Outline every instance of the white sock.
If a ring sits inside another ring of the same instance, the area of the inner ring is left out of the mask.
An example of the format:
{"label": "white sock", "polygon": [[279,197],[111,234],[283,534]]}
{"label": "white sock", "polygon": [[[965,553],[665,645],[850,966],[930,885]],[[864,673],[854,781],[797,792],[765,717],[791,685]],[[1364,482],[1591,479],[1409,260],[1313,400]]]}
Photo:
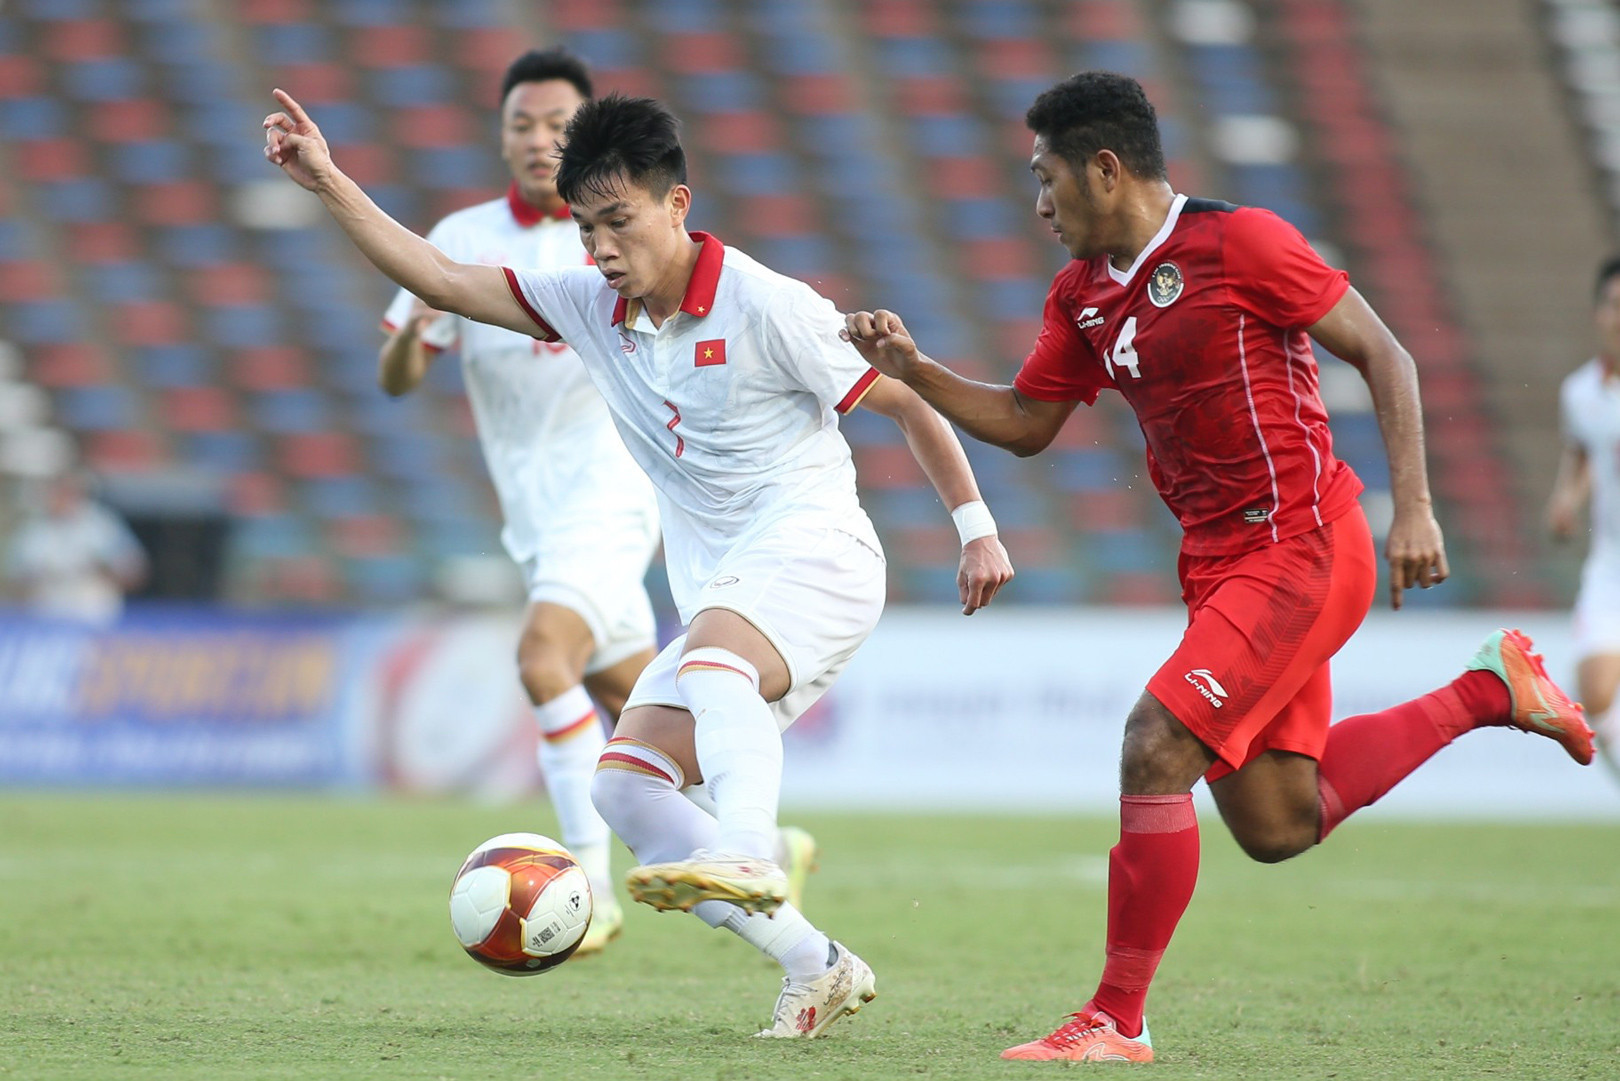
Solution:
{"label": "white sock", "polygon": [[684,860],[697,848],[712,847],[718,830],[714,818],[679,794],[684,781],[680,767],[656,747],[628,737],[615,737],[607,743],[594,774],[591,792],[596,809],[642,864]]}
{"label": "white sock", "polygon": [[[679,793],[684,779],[678,766],[658,749],[627,737],[610,740],[595,773],[591,792],[599,811],[642,864],[684,859],[695,849],[713,847],[718,828],[714,819]],[[721,901],[704,901],[694,907],[694,914],[712,927],[728,929],[780,963],[791,979],[802,982],[820,976],[829,968],[830,941],[796,909],[784,903],[773,917],[748,913],[737,906]]]}
{"label": "white sock", "polygon": [[577,685],[534,709],[534,715],[541,731],[537,759],[559,823],[562,843],[569,848],[585,871],[594,893],[600,897],[614,897],[614,887],[609,866],[611,832],[591,802],[592,773],[607,740],[595,708],[583,686]]}
{"label": "white sock", "polygon": [[695,906],[693,912],[712,926],[726,928],[781,964],[787,976],[795,982],[803,983],[823,975],[830,966],[831,943],[827,936],[815,927],[792,905],[784,903],[772,915],[749,913],[734,905],[719,901],[704,901]]}
{"label": "white sock", "polygon": [[745,659],[728,650],[702,646],[685,653],[677,673],[676,689],[694,718],[696,755],[709,791],[716,805],[719,830],[717,846],[721,851],[767,859],[774,855],[783,758],[781,735],[772,712],[758,691],[758,672]]}

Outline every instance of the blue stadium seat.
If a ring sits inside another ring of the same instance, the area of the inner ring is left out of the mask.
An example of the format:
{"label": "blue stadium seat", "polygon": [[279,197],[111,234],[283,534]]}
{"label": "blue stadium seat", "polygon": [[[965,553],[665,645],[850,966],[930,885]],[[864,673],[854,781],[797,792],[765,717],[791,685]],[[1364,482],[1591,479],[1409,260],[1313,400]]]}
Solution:
{"label": "blue stadium seat", "polygon": [[569,35],[568,44],[595,67],[612,70],[628,70],[640,67],[644,62],[644,54],[639,39],[626,30],[615,28],[596,28],[574,31]]}
{"label": "blue stadium seat", "polygon": [[428,585],[426,570],[419,561],[408,555],[396,554],[347,559],[343,561],[343,576],[349,587],[362,602],[370,604],[401,604],[420,597]]}
{"label": "blue stadium seat", "polygon": [[836,265],[836,254],[826,238],[818,235],[789,237],[762,237],[754,242],[759,260],[780,273],[795,277],[803,277],[813,273],[824,272]]}
{"label": "blue stadium seat", "polygon": [[715,176],[732,190],[740,194],[776,194],[781,192],[798,190],[800,172],[792,160],[785,155],[772,153],[719,155]]}
{"label": "blue stadium seat", "polygon": [[1033,6],[1020,0],[968,0],[962,10],[960,20],[962,25],[973,38],[982,40],[1001,39],[1027,40],[1040,37],[1042,32],[1038,15]]}
{"label": "blue stadium seat", "polygon": [[17,261],[27,258],[32,249],[29,239],[27,229],[23,222],[13,219],[0,219],[0,261]]}
{"label": "blue stadium seat", "polygon": [[679,80],[679,97],[685,106],[695,111],[705,113],[717,113],[747,111],[761,109],[766,102],[764,87],[753,73],[741,71],[725,71],[693,76]]}
{"label": "blue stadium seat", "polygon": [[449,70],[435,64],[417,64],[397,67],[379,68],[366,73],[366,83],[372,100],[394,107],[436,105],[455,99],[454,78]]}
{"label": "blue stadium seat", "polygon": [[696,33],[711,32],[714,28],[726,25],[728,13],[714,0],[661,0],[656,4],[650,5],[645,9],[644,16],[650,24],[667,33]]}
{"label": "blue stadium seat", "polygon": [[316,549],[314,531],[306,519],[289,514],[276,514],[236,520],[231,539],[231,547],[237,555],[250,558],[273,558],[303,555]]}
{"label": "blue stadium seat", "polygon": [[100,14],[100,0],[24,0],[18,6],[22,7],[30,18],[41,20],[59,20],[66,21],[90,19]]}
{"label": "blue stadium seat", "polygon": [[6,311],[5,333],[7,338],[25,345],[57,343],[80,340],[82,336],[82,318],[76,305],[66,300],[45,300],[17,303]]}
{"label": "blue stadium seat", "polygon": [[122,429],[133,427],[139,418],[139,399],[133,391],[124,386],[96,386],[63,389],[57,397],[57,412],[63,422],[72,428],[91,430]]}
{"label": "blue stadium seat", "polygon": [[256,470],[262,466],[264,457],[259,441],[250,433],[239,431],[192,432],[184,437],[182,448],[187,460],[194,464],[222,473],[238,473]]}
{"label": "blue stadium seat", "polygon": [[458,0],[453,4],[435,4],[431,6],[432,17],[441,25],[458,29],[504,28],[508,25],[508,17],[503,5],[496,0]]}
{"label": "blue stadium seat", "polygon": [[269,66],[300,64],[334,60],[338,45],[333,34],[318,23],[279,23],[254,26],[251,44],[258,60]]}
{"label": "blue stadium seat", "polygon": [[262,392],[254,395],[250,412],[255,423],[264,430],[281,433],[329,430],[332,426],[331,410],[325,396],[317,391],[306,389],[289,389]]}
{"label": "blue stadium seat", "polygon": [[209,340],[218,345],[228,348],[250,348],[281,343],[284,337],[283,322],[274,309],[265,304],[208,307],[200,313],[206,326]]}
{"label": "blue stadium seat", "polygon": [[913,151],[922,157],[950,157],[981,156],[984,152],[982,136],[983,130],[978,119],[965,115],[946,115],[942,116],[916,116],[909,118],[907,127]]}
{"label": "blue stadium seat", "polygon": [[166,23],[172,25],[181,24],[194,17],[194,9],[189,0],[120,0],[119,11],[122,17],[128,20],[140,22]]}
{"label": "blue stadium seat", "polygon": [[145,81],[142,67],[130,59],[118,57],[78,61],[64,65],[64,81],[71,96],[83,101],[98,102],[126,100],[142,96]]}
{"label": "blue stadium seat", "polygon": [[[415,17],[415,6],[408,0],[329,0],[328,6],[339,23],[348,26],[382,26],[407,25],[413,22]],[[459,3],[445,6],[457,7]]]}
{"label": "blue stadium seat", "polygon": [[305,505],[314,513],[327,519],[374,513],[377,506],[376,491],[371,479],[360,476],[312,478],[300,484]]}
{"label": "blue stadium seat", "polygon": [[783,75],[805,75],[830,73],[839,70],[841,62],[836,49],[828,38],[820,35],[794,32],[769,35],[764,41],[763,59],[777,72]]}
{"label": "blue stadium seat", "polygon": [[53,138],[70,131],[69,114],[59,100],[35,96],[0,100],[0,132],[7,141],[15,141]]}
{"label": "blue stadium seat", "polygon": [[115,304],[156,300],[162,298],[160,287],[162,280],[156,268],[144,261],[90,264],[83,269],[93,294],[100,302]]}
{"label": "blue stadium seat", "polygon": [[944,201],[945,223],[949,232],[958,239],[996,239],[1019,234],[1022,225],[1016,209],[1005,198],[963,198]]}
{"label": "blue stadium seat", "polygon": [[358,101],[322,103],[319,113],[319,123],[322,131],[332,145],[372,141],[377,132],[377,112]]}
{"label": "blue stadium seat", "polygon": [[184,144],[169,140],[154,140],[142,142],[119,143],[111,147],[112,169],[117,179],[127,184],[147,184],[173,182],[195,175],[190,149]]}
{"label": "blue stadium seat", "polygon": [[236,251],[236,233],[231,227],[221,224],[197,224],[165,227],[159,231],[157,247],[163,259],[176,266],[190,269],[211,266],[231,261]]}
{"label": "blue stadium seat", "polygon": [[1158,70],[1151,44],[1136,40],[1093,40],[1080,45],[1071,63],[1073,70],[1095,69],[1112,71],[1131,76],[1140,80],[1156,78]]}
{"label": "blue stadium seat", "polygon": [[877,40],[879,66],[893,78],[916,76],[949,76],[957,74],[957,64],[949,47],[938,39],[923,37],[886,37]]}
{"label": "blue stadium seat", "polygon": [[53,220],[69,222],[87,222],[108,220],[113,217],[117,206],[113,188],[100,178],[81,177],[71,179],[42,182],[37,188],[44,213]]}
{"label": "blue stadium seat", "polygon": [[471,179],[483,176],[488,167],[489,153],[486,147],[460,146],[422,148],[413,152],[410,169],[414,179],[424,186],[431,188],[465,188]]}
{"label": "blue stadium seat", "polygon": [[139,36],[140,51],[151,60],[183,68],[205,63],[214,52],[215,40],[211,22],[184,18],[155,21],[143,28]]}

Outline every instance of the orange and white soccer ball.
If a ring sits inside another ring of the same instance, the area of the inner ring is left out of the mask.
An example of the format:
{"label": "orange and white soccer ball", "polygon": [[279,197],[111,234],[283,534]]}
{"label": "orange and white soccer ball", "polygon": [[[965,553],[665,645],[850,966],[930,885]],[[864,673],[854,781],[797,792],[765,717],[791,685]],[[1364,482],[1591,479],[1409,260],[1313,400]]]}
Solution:
{"label": "orange and white soccer ball", "polygon": [[564,846],[551,838],[531,833],[508,833],[493,838],[476,847],[456,874],[449,900],[451,924],[457,940],[471,958],[502,974],[518,976],[543,973],[566,961],[578,947],[588,928],[592,913],[592,897],[587,876]]}

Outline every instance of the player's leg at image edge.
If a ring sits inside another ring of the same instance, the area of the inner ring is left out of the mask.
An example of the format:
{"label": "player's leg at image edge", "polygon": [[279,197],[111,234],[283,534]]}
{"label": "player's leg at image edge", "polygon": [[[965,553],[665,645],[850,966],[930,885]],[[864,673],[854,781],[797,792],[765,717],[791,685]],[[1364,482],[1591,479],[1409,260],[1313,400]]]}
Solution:
{"label": "player's leg at image edge", "polygon": [[[667,881],[658,868],[679,866],[690,872],[702,861],[690,857],[707,851],[718,842],[719,828],[715,818],[680,794],[685,782],[680,767],[659,749],[635,739],[619,736],[608,742],[595,774],[593,797],[614,831],[644,864],[631,873],[633,895],[645,901],[656,894],[659,909],[687,908],[710,926],[731,931],[780,964],[786,976],[773,1011],[773,1024],[759,1035],[809,1038],[821,1035],[835,1020],[854,1013],[876,996],[875,979],[869,967],[845,947],[815,928],[793,904],[778,899],[770,915],[710,896],[697,901],[690,893],[690,873]],[[713,877],[724,878],[723,893],[745,895],[785,893],[785,876],[770,862],[741,857],[742,867],[717,866]],[[709,883],[720,893],[721,881]]]}
{"label": "player's leg at image edge", "polygon": [[[1370,805],[1455,737],[1480,727],[1511,727],[1554,740],[1580,765],[1593,761],[1593,736],[1580,708],[1550,679],[1529,638],[1517,630],[1500,630],[1489,636],[1458,679],[1434,692],[1381,712],[1350,718],[1332,726],[1318,769],[1321,841],[1352,812]],[[1003,1051],[1004,1059],[1151,1062],[1154,1057],[1142,1011],[1153,976],[1192,894],[1199,860],[1197,822],[1190,793],[1166,796],[1121,796],[1121,841],[1110,853],[1106,962],[1098,989],[1083,1008],[1048,1036]]]}
{"label": "player's leg at image edge", "polygon": [[607,741],[597,709],[583,686],[577,684],[533,709],[541,734],[537,754],[538,762],[559,823],[560,838],[586,873],[592,889],[593,909],[591,924],[575,956],[587,956],[601,951],[624,927],[624,913],[618,901],[610,868],[611,831],[591,803],[591,785],[596,763]]}

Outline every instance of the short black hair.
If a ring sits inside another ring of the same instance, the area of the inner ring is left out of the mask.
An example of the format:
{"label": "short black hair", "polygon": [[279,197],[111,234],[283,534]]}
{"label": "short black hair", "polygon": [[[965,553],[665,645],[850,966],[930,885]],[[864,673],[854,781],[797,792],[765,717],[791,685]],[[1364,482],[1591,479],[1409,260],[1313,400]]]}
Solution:
{"label": "short black hair", "polygon": [[1026,113],[1025,122],[1030,130],[1045,140],[1052,151],[1077,169],[1103,148],[1111,150],[1132,173],[1142,178],[1161,179],[1168,178],[1155,109],[1136,79],[1109,72],[1089,71],[1076,74],[1041,93]]}
{"label": "short black hair", "polygon": [[1601,300],[1606,288],[1611,280],[1620,276],[1620,255],[1615,255],[1606,260],[1600,267],[1597,274],[1594,289],[1594,298]]}
{"label": "short black hair", "polygon": [[632,182],[660,197],[687,178],[685,154],[679,139],[679,121],[665,106],[652,98],[628,97],[616,92],[582,105],[567,124],[556,182],[559,195],[571,204],[584,194],[610,195],[619,181]]}
{"label": "short black hair", "polygon": [[571,83],[585,99],[594,97],[592,80],[588,67],[580,57],[562,46],[545,50],[530,50],[511,63],[504,76],[499,100],[503,106],[513,87],[525,83],[559,79]]}

